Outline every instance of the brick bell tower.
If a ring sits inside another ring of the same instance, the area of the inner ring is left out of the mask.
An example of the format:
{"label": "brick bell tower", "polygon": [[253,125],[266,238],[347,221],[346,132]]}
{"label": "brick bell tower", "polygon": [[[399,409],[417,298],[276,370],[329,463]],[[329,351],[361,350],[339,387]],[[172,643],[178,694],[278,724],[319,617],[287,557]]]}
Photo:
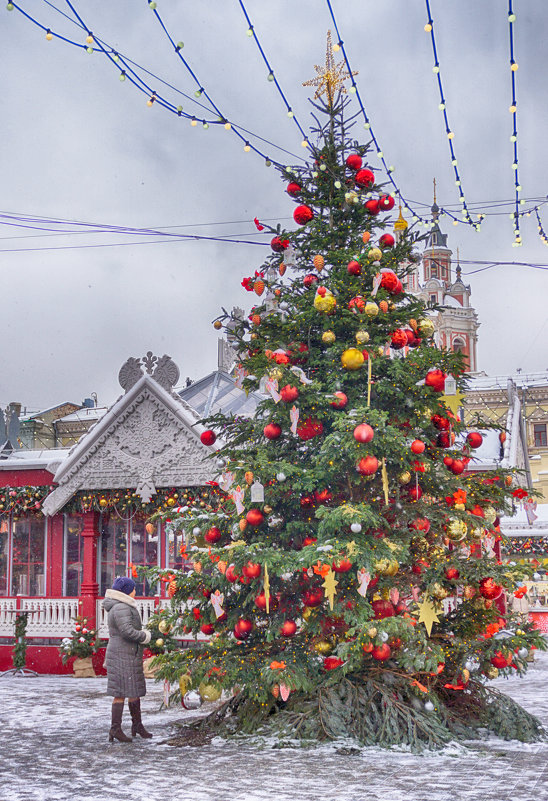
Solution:
{"label": "brick bell tower", "polygon": [[[436,201],[436,186],[434,180],[434,201],[431,208],[432,218],[432,225],[422,257],[423,282],[420,282],[419,268],[413,269],[407,278],[407,291],[416,295],[426,302],[442,307],[441,311],[433,312],[432,319],[436,328],[436,344],[441,348],[463,353],[466,360],[466,370],[473,373],[477,371],[477,344],[479,323],[476,311],[470,304],[471,288],[462,281],[460,264],[457,250],[457,263],[453,280],[452,250],[447,246],[447,235],[442,232],[439,225],[440,210]],[[400,216],[394,226],[396,238],[401,236],[407,225],[401,214],[400,207]]]}

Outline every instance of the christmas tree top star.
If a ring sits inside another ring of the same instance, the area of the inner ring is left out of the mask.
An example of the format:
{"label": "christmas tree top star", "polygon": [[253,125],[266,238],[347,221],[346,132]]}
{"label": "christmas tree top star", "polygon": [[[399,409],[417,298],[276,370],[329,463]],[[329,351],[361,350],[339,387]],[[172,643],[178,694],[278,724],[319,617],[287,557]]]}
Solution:
{"label": "christmas tree top star", "polygon": [[347,70],[344,61],[336,65],[333,56],[333,49],[330,30],[327,34],[326,61],[324,68],[316,64],[314,67],[317,73],[317,77],[303,83],[303,86],[316,86],[315,99],[321,99],[322,95],[326,95],[328,105],[332,107],[335,94],[339,91],[346,93],[344,81],[359,73],[354,71],[350,74]]}

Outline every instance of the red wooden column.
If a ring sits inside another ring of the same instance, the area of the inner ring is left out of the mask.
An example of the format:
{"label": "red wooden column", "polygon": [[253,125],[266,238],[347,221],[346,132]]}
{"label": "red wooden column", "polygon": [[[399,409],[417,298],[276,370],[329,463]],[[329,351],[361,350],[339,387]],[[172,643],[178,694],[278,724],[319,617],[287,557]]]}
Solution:
{"label": "red wooden column", "polygon": [[99,588],[97,581],[97,541],[100,533],[98,525],[99,515],[96,511],[83,512],[84,527],[81,535],[84,543],[82,580],[80,597],[81,613],[88,621],[88,627],[96,628],[96,604]]}

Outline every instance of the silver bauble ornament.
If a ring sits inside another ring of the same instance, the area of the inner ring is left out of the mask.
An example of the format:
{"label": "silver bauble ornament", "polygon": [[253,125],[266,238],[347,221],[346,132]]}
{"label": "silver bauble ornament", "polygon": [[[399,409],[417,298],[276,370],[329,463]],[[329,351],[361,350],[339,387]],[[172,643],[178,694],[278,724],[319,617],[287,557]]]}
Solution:
{"label": "silver bauble ornament", "polygon": [[362,527],[360,523],[352,523],[350,527],[352,533],[357,534],[361,532],[362,528]]}
{"label": "silver bauble ornament", "polygon": [[427,701],[424,703],[424,707],[425,711],[429,712],[433,712],[434,710],[434,705],[431,701]]}
{"label": "silver bauble ornament", "polygon": [[197,527],[194,527],[192,532],[194,536],[198,536],[201,534],[201,530],[200,527],[196,526]]}
{"label": "silver bauble ornament", "polygon": [[196,709],[200,708],[202,704],[202,700],[200,694],[195,690],[191,690],[185,694],[183,698],[183,703],[186,709]]}
{"label": "silver bauble ornament", "polygon": [[286,480],[286,476],[283,472],[279,472],[276,476],[277,481],[281,483],[285,481]]}
{"label": "silver bauble ornament", "polygon": [[378,634],[378,638],[384,643],[385,642],[389,639],[389,634],[383,631]]}
{"label": "silver bauble ornament", "polygon": [[518,650],[518,657],[522,659],[524,659],[528,656],[529,652],[527,648],[523,647]]}

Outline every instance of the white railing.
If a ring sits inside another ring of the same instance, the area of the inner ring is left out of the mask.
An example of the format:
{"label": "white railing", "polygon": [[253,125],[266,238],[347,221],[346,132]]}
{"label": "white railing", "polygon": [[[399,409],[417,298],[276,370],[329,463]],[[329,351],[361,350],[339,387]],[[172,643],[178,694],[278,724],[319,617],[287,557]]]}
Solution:
{"label": "white railing", "polygon": [[78,614],[78,598],[22,598],[21,603],[21,611],[30,612],[26,632],[27,637],[40,637],[40,638],[69,636],[74,626],[74,619]]}
{"label": "white railing", "polygon": [[[135,599],[136,604],[140,614],[143,626],[144,628],[155,611],[155,598],[148,598],[146,599]],[[99,637],[104,638],[108,638],[108,630],[107,615],[102,605],[103,599],[97,599],[96,623]]]}
{"label": "white railing", "polygon": [[16,598],[0,598],[0,636],[13,636],[14,632],[16,602]]}

